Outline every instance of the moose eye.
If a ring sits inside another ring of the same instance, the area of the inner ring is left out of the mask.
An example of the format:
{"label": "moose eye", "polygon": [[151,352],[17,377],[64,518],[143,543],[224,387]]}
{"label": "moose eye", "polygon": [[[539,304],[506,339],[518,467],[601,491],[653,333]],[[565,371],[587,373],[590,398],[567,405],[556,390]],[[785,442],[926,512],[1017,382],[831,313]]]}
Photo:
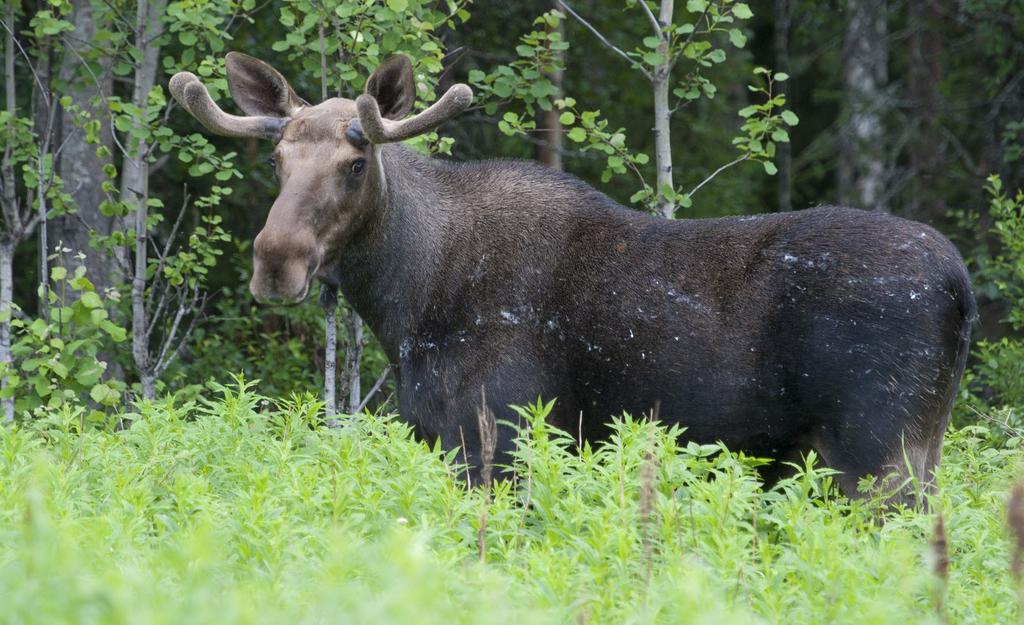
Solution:
{"label": "moose eye", "polygon": [[351,172],[356,175],[360,175],[364,170],[366,162],[365,159],[359,158],[354,161],[351,166]]}

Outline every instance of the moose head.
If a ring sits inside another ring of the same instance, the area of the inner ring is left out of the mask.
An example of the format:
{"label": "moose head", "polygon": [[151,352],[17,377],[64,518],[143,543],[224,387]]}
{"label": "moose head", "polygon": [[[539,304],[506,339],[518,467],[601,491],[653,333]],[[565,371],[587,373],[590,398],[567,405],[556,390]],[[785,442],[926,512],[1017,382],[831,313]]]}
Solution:
{"label": "moose head", "polygon": [[258,300],[297,303],[307,296],[312,278],[329,276],[331,262],[370,215],[386,206],[388,183],[381,163],[379,146],[411,138],[432,130],[469,107],[473,92],[464,84],[453,85],[434,105],[406,120],[416,99],[412,64],[407,56],[395,55],[380,65],[367,81],[365,92],[354,100],[334,97],[314,106],[299,97],[279,72],[263,61],[233,51],[226,56],[227,81],[231,95],[246,116],[228,115],[213,101],[204,85],[193,73],[179,72],[170,81],[170,91],[177,101],[213,133],[230,137],[260,137],[276,143],[271,159],[278,177],[280,191],[272,206],[265,225],[254,241],[254,270],[249,289]]}

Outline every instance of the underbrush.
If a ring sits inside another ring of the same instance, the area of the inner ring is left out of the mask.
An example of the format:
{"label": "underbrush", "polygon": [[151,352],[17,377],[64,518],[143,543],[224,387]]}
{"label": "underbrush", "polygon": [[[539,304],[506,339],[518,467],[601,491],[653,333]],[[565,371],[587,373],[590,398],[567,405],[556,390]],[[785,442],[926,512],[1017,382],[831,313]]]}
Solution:
{"label": "underbrush", "polygon": [[[362,415],[333,430],[319,423],[320,404],[308,396],[274,404],[240,382],[179,406],[170,399],[139,406],[129,427],[90,428],[79,411],[69,405],[9,430],[0,428],[0,623],[487,623],[941,623],[1008,623],[1022,618],[1010,562],[1014,548],[1006,524],[1006,495],[1024,465],[1024,453],[977,425],[950,432],[932,513],[897,510],[880,523],[879,503],[846,500],[835,493],[829,472],[809,463],[792,478],[764,493],[753,469],[756,461],[709,446],[679,445],[672,431],[640,421],[623,420],[608,443],[577,453],[574,440],[547,428],[536,409],[523,436],[516,481],[468,490],[458,472],[457,454],[444,455],[412,439],[409,428],[394,418]],[[944,520],[945,536],[933,537],[939,512]]]}

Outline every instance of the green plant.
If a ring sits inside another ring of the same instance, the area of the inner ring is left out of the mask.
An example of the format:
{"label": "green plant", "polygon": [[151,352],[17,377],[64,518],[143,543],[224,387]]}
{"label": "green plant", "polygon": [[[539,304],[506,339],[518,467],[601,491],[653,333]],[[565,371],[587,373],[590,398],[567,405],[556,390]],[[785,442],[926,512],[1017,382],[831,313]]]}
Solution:
{"label": "green plant", "polygon": [[[999,176],[988,177],[985,189],[990,198],[990,213],[993,219],[992,230],[998,241],[998,253],[980,256],[978,276],[983,283],[993,285],[996,294],[1008,303],[1008,311],[1004,321],[1016,333],[1024,331],[1024,190],[1011,194],[1006,192]],[[1012,434],[1024,426],[1024,413],[1021,409],[1024,404],[1024,343],[1017,334],[996,339],[977,342],[975,355],[977,364],[969,377],[970,389],[974,392],[977,413],[989,418],[995,415],[1006,431]]]}
{"label": "green plant", "polygon": [[[227,385],[213,384],[187,402],[165,398],[123,413],[131,428],[81,421],[83,407],[65,404],[0,432],[0,621],[24,623],[309,623],[335,621],[387,623],[777,623],[941,623],[931,600],[937,582],[928,558],[938,510],[945,518],[950,580],[942,603],[951,623],[1007,623],[1019,617],[1005,514],[1006,494],[1024,466],[1020,445],[1005,445],[984,425],[950,431],[931,512],[897,511],[879,525],[877,503],[837,497],[828,471],[815,467],[812,456],[776,487],[765,492],[754,470],[759,461],[709,445],[679,443],[678,432],[629,416],[614,423],[608,441],[578,450],[576,436],[553,429],[544,421],[548,401],[523,408],[515,480],[497,481],[490,492],[466,488],[458,469],[459,453],[444,454],[414,439],[409,427],[394,417],[364,415],[337,429],[322,426],[322,404],[306,394],[275,402],[254,391],[255,383],[241,378]],[[478,558],[481,535],[486,548],[486,564]]]}
{"label": "green plant", "polygon": [[106,415],[96,407],[110,408],[119,404],[126,384],[109,376],[107,362],[102,359],[103,349],[126,340],[126,331],[108,318],[107,306],[118,301],[117,291],[98,292],[85,275],[85,265],[78,265],[70,275],[65,265],[65,255],[71,250],[59,249],[49,260],[57,262],[51,268],[51,285],[45,291],[40,287],[40,296],[48,300],[45,316],[35,319],[15,317],[10,321],[16,337],[12,347],[13,363],[10,369],[0,371],[9,380],[2,397],[14,398],[17,414],[42,414],[39,408],[58,409],[64,406],[93,406],[84,417],[92,420],[102,420]]}

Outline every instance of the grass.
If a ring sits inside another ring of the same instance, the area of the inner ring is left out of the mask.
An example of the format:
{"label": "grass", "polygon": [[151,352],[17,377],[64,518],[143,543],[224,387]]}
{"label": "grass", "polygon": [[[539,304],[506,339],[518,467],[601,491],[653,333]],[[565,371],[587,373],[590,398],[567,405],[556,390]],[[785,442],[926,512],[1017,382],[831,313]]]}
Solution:
{"label": "grass", "polygon": [[[130,429],[82,428],[81,415],[71,408],[0,433],[0,622],[60,624],[237,623],[710,623],[1009,623],[1022,621],[1017,584],[1009,568],[1014,549],[1006,523],[1006,497],[1024,465],[1024,451],[980,426],[950,431],[932,512],[896,511],[880,525],[878,503],[847,501],[834,493],[828,471],[809,467],[769,492],[762,492],[750,460],[709,446],[678,445],[672,432],[627,418],[606,445],[577,454],[572,440],[545,427],[537,407],[523,436],[516,483],[497,482],[492,493],[466,489],[457,472],[456,460],[413,440],[408,428],[393,418],[360,416],[339,430],[320,427],[316,401],[299,398],[276,405],[241,384],[213,389],[207,398],[177,406],[170,399],[138,407]],[[941,511],[949,557],[947,582],[937,573],[934,528]]]}

